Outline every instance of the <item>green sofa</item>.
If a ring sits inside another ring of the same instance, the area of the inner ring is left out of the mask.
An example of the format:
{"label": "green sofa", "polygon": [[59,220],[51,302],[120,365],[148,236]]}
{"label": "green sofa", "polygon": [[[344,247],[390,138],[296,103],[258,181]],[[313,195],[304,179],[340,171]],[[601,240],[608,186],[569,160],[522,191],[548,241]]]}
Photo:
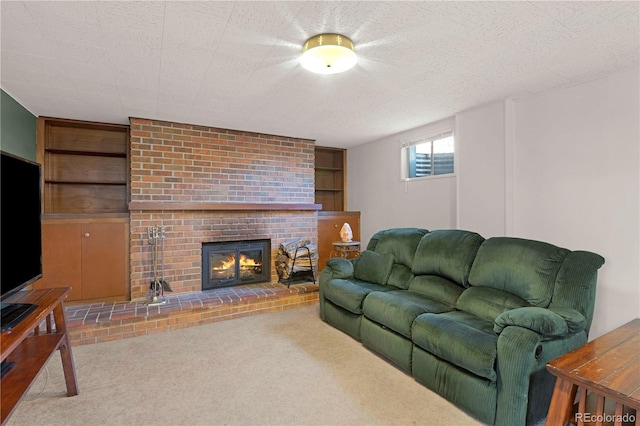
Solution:
{"label": "green sofa", "polygon": [[377,232],[357,259],[331,258],[321,273],[319,280],[320,313],[323,320],[348,334],[469,414],[484,423],[508,426],[530,424],[546,416],[555,380],[545,369],[546,362],[586,343],[593,315],[597,271],[605,261],[600,255],[585,251],[572,251],[542,242],[516,238],[500,237],[485,239],[477,233],[460,230],[428,230],[413,228],[398,228]]}

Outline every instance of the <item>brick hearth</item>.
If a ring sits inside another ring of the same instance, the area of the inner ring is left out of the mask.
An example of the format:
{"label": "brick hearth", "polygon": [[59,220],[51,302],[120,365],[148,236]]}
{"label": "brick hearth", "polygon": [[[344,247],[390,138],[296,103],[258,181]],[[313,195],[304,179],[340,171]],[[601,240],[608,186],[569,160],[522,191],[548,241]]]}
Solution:
{"label": "brick hearth", "polygon": [[74,346],[110,341],[174,330],[241,317],[283,310],[318,303],[318,284],[306,283],[293,284],[289,287],[279,283],[267,283],[221,288],[202,292],[175,294],[166,294],[167,304],[149,307],[140,301],[124,302],[97,303],[85,305],[70,305],[65,307],[71,341]]}

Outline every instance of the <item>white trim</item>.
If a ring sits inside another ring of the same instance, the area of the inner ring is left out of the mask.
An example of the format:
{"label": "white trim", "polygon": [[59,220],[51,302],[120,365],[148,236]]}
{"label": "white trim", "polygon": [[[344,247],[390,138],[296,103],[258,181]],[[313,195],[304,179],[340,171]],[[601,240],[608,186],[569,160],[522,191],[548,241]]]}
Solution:
{"label": "white trim", "polygon": [[[454,229],[460,229],[460,179],[456,179],[455,186],[455,218]],[[454,148],[455,152],[454,161],[454,172],[456,175],[460,171],[459,166],[460,158],[460,153],[458,147],[458,138],[454,137]],[[459,121],[457,115],[454,122],[454,134],[459,134]]]}
{"label": "white trim", "polygon": [[505,236],[514,236],[514,167],[516,143],[516,107],[514,99],[506,99],[504,103],[505,161],[505,192],[504,196],[505,214],[505,221],[504,228]]}
{"label": "white trim", "polygon": [[444,178],[455,178],[457,174],[453,173],[447,173],[449,174],[444,174],[434,175],[424,176],[409,178],[402,178],[401,181],[407,182],[411,182],[423,180],[439,179]]}
{"label": "white trim", "polygon": [[[429,136],[422,137],[418,139],[414,139],[410,141],[401,141],[401,147],[406,148],[412,146],[419,145],[425,143],[432,142],[439,139],[443,139],[450,136],[454,136],[454,129],[450,129],[445,131],[427,135]],[[454,138],[454,150],[455,148],[455,136]]]}

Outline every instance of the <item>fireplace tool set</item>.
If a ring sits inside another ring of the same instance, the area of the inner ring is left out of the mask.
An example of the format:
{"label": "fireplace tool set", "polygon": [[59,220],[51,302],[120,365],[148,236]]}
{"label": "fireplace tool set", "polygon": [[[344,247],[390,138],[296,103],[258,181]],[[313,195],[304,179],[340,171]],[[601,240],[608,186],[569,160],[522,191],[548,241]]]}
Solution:
{"label": "fireplace tool set", "polygon": [[151,246],[152,262],[152,278],[150,286],[151,294],[149,301],[145,304],[152,306],[165,304],[166,300],[164,296],[164,291],[172,292],[170,285],[164,280],[164,248],[165,230],[163,226],[154,225],[147,228],[148,240]]}

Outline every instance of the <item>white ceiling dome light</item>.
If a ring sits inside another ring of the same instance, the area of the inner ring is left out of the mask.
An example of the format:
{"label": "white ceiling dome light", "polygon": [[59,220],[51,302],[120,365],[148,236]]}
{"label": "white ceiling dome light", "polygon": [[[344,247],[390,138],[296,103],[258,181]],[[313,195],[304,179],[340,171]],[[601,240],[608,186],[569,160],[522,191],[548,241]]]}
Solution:
{"label": "white ceiling dome light", "polygon": [[357,59],[353,42],[348,38],[339,34],[321,34],[312,37],[306,41],[303,47],[303,53],[300,59],[301,65],[306,69],[312,72],[320,74],[337,74],[348,70],[355,66]]}

